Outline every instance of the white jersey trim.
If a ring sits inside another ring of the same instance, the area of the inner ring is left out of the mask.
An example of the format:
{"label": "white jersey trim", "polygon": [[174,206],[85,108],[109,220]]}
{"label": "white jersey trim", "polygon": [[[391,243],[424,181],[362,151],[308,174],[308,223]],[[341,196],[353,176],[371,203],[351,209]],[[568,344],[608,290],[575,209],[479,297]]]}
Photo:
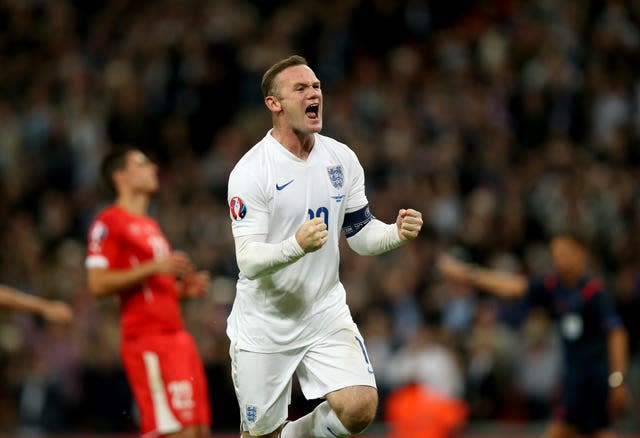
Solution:
{"label": "white jersey trim", "polygon": [[109,262],[107,258],[103,256],[99,255],[91,255],[86,258],[85,263],[85,267],[89,269],[94,268],[108,268],[109,266]]}
{"label": "white jersey trim", "polygon": [[163,435],[176,432],[182,429],[181,423],[176,419],[171,410],[167,399],[167,395],[165,391],[165,385],[161,373],[158,355],[154,352],[150,351],[146,351],[142,354],[145,365],[149,387],[151,393],[155,419],[156,421],[156,430]]}

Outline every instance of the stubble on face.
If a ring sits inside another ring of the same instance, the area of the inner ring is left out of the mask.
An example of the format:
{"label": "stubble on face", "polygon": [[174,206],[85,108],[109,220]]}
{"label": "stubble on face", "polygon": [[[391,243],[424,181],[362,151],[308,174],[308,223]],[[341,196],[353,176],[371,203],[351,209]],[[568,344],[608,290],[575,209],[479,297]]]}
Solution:
{"label": "stubble on face", "polygon": [[276,79],[275,96],[279,101],[282,107],[282,122],[298,135],[309,135],[319,132],[322,127],[322,94],[319,81],[313,71],[307,65],[301,65],[288,68],[280,73]]}

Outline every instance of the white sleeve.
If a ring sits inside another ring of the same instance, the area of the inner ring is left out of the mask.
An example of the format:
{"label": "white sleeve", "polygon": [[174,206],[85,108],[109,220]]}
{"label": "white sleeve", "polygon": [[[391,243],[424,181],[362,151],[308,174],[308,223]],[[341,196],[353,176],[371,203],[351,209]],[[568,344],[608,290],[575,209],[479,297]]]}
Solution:
{"label": "white sleeve", "polygon": [[356,155],[353,151],[350,151],[351,162],[349,163],[351,167],[350,172],[351,177],[348,192],[345,201],[345,211],[350,212],[359,209],[363,206],[367,205],[368,201],[365,192],[365,178],[364,171]]}
{"label": "white sleeve", "polygon": [[305,255],[305,253],[298,243],[294,235],[279,243],[265,243],[266,235],[248,235],[235,237],[236,258],[239,269],[246,277],[252,280],[275,272],[295,262]]}
{"label": "white sleeve", "polygon": [[234,237],[249,235],[267,234],[269,221],[268,194],[266,194],[264,188],[255,172],[244,166],[236,166],[232,171],[229,178],[228,189],[228,199],[230,214],[232,232]]}
{"label": "white sleeve", "polygon": [[395,223],[387,224],[377,219],[373,218],[355,234],[347,238],[348,245],[356,252],[361,255],[377,255],[399,247],[407,241],[401,240],[398,232],[398,228]]}

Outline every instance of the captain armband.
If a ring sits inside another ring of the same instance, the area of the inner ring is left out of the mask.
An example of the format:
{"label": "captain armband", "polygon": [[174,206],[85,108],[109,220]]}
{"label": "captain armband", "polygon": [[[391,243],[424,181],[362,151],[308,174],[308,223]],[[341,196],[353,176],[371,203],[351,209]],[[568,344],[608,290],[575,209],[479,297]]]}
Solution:
{"label": "captain armband", "polygon": [[345,213],[343,222],[342,227],[343,232],[347,238],[349,238],[355,235],[366,225],[374,218],[370,211],[368,204],[360,209],[349,213]]}

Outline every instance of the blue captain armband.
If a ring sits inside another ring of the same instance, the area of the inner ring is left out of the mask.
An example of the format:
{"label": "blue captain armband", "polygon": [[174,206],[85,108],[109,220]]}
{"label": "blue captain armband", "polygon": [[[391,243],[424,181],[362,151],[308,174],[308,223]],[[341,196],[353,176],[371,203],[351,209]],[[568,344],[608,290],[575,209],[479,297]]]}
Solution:
{"label": "blue captain armband", "polygon": [[367,224],[375,217],[371,213],[368,204],[362,208],[358,210],[349,213],[345,213],[344,220],[342,226],[343,232],[347,238],[349,238],[355,235]]}

